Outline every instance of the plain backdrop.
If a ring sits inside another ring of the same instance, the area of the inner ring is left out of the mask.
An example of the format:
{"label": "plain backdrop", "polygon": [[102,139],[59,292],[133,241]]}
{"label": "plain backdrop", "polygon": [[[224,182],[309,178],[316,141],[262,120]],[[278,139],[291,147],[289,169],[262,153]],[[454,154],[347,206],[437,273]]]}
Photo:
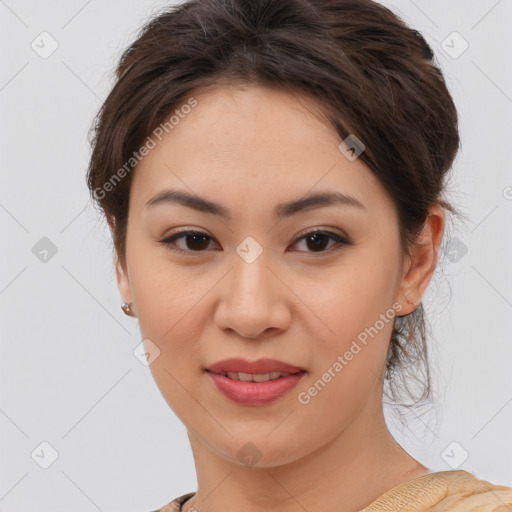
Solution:
{"label": "plain backdrop", "polygon": [[[0,1],[1,68],[0,73],[0,217],[1,235],[0,296],[1,340],[0,373],[0,512],[128,511],[143,512],[156,509],[181,494],[196,490],[195,470],[185,428],[164,401],[148,369],[132,353],[141,340],[137,321],[122,314],[112,261],[109,232],[91,205],[84,179],[90,150],[86,137],[92,121],[113,82],[113,69],[122,50],[133,40],[139,27],[167,2],[147,0],[65,0],[45,2]],[[511,238],[512,196],[511,151],[512,75],[510,70],[512,2],[508,0],[396,0],[382,2],[425,36],[437,56],[459,111],[462,148],[454,165],[450,199],[470,218],[466,225],[456,221],[443,246],[445,263],[432,282],[423,300],[433,328],[430,343],[437,402],[433,408],[408,413],[406,428],[386,406],[387,421],[397,441],[422,463],[437,470],[463,469],[494,483],[512,485],[512,388],[510,379],[512,311]]]}

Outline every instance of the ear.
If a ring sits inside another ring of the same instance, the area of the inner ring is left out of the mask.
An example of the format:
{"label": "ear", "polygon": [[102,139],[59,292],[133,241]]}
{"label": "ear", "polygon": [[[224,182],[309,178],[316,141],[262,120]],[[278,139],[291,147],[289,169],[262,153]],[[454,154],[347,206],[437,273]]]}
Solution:
{"label": "ear", "polygon": [[410,252],[405,261],[398,296],[398,301],[403,305],[403,316],[411,313],[416,307],[408,301],[418,304],[430,281],[435,270],[437,263],[439,250],[445,226],[445,217],[443,208],[437,203],[429,208],[429,213],[421,232],[416,241],[411,247]]}
{"label": "ear", "polygon": [[[116,264],[115,262],[117,285],[119,290],[123,301],[127,303],[132,303],[133,301],[130,285],[128,274],[124,264],[123,265],[118,257],[116,257]],[[133,305],[132,309],[135,313]]]}

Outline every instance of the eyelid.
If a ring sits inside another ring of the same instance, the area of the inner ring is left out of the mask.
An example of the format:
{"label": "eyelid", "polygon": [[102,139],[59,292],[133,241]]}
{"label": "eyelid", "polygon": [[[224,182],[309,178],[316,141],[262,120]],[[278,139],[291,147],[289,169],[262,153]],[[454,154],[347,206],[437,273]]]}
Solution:
{"label": "eyelid", "polygon": [[[295,238],[294,243],[305,236],[305,235],[317,233],[317,232],[321,233],[332,234],[337,236],[342,239],[347,243],[351,243],[349,237],[342,231],[337,228],[331,227],[325,226],[327,227],[321,227],[307,228],[297,234]],[[331,231],[336,230],[338,231]]]}

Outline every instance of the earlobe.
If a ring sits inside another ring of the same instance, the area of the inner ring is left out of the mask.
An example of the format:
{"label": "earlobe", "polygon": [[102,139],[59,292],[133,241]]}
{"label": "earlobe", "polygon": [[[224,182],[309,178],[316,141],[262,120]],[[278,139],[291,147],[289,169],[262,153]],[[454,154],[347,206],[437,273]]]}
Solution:
{"label": "earlobe", "polygon": [[410,255],[407,259],[407,263],[404,267],[398,298],[403,307],[404,315],[411,313],[416,308],[432,277],[437,266],[438,254],[444,230],[444,212],[441,206],[437,204],[429,208],[429,213],[420,234],[410,250]]}

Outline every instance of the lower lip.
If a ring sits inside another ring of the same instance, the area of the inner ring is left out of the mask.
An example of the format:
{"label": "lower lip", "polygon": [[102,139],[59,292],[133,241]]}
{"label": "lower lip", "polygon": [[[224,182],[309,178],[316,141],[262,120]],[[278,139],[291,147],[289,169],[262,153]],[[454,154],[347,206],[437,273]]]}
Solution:
{"label": "lower lip", "polygon": [[259,405],[265,405],[276,401],[290,391],[306,375],[305,371],[265,382],[251,382],[234,380],[234,379],[208,371],[206,371],[220,392],[235,403],[254,406]]}

